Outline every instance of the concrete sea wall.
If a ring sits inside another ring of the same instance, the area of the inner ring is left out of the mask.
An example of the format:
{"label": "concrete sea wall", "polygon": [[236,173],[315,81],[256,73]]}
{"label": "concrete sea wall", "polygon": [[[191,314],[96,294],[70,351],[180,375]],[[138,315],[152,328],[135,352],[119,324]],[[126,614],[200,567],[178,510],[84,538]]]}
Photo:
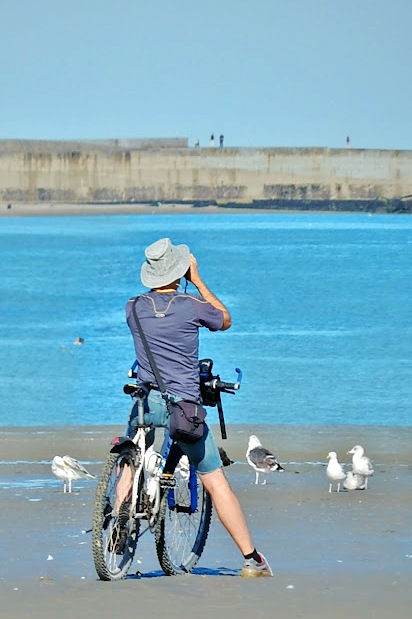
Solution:
{"label": "concrete sea wall", "polygon": [[164,202],[247,206],[253,205],[265,208],[322,208],[328,205],[339,210],[346,207],[367,210],[392,210],[410,212],[412,191],[412,151],[311,148],[189,148],[185,137],[167,140],[116,140],[80,142],[22,141],[6,140],[0,141],[0,202],[124,203],[141,203]]}

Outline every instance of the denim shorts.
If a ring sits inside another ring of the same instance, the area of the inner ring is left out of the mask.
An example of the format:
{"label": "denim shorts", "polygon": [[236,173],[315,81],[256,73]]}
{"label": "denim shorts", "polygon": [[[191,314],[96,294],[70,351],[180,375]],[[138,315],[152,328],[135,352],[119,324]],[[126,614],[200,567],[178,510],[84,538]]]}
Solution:
{"label": "denim shorts", "polygon": [[[218,451],[214,437],[209,427],[205,423],[203,436],[200,440],[192,444],[184,443],[178,440],[178,445],[187,456],[189,460],[199,474],[212,472],[222,467],[220,455]],[[165,428],[169,428],[169,414],[167,410],[166,403],[159,391],[151,390],[145,404],[145,423],[149,424],[157,428],[161,427]],[[127,429],[127,436],[134,434],[137,422],[137,401],[132,408]],[[176,397],[175,402],[183,398]]]}

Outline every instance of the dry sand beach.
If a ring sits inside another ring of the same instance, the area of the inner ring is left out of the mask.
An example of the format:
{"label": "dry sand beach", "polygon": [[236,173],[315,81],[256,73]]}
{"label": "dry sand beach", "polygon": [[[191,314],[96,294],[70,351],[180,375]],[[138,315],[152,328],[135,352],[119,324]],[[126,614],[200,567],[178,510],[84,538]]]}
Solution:
{"label": "dry sand beach", "polygon": [[[412,602],[411,578],[412,574],[412,427],[314,426],[262,426],[252,427],[236,425],[228,427],[228,441],[218,440],[235,462],[225,471],[241,501],[257,545],[270,560],[276,576],[272,579],[244,580],[238,576],[241,560],[239,553],[215,516],[204,553],[193,574],[181,577],[164,577],[155,555],[153,538],[149,532],[140,540],[129,578],[116,584],[97,581],[92,560],[90,526],[96,480],[75,481],[73,494],[62,494],[62,483],[51,474],[50,463],[53,455],[67,453],[79,459],[93,473],[98,475],[112,437],[122,432],[122,427],[84,427],[0,428],[1,557],[0,578],[1,618],[8,619],[73,618],[138,617],[144,615],[178,617],[190,615],[201,618],[219,617],[228,614],[241,618],[273,616],[283,618],[357,617],[406,619],[410,617]],[[333,449],[349,470],[350,457],[345,453],[356,443],[363,443],[374,462],[375,473],[367,491],[328,493],[328,482],[325,472],[326,454]],[[266,486],[254,484],[254,471],[246,464],[245,453],[250,433],[256,433],[267,447],[275,452],[286,471],[270,475]],[[219,438],[218,428],[214,427],[215,436]]]}

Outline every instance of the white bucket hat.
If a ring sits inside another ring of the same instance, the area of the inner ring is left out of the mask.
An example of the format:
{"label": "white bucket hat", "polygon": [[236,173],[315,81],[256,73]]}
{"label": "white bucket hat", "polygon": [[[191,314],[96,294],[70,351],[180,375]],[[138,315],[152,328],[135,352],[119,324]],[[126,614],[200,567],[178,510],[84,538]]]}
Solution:
{"label": "white bucket hat", "polygon": [[184,276],[190,265],[190,251],[188,245],[183,245],[173,246],[169,238],[163,238],[148,246],[145,251],[146,261],[142,264],[141,271],[141,280],[144,286],[150,288],[158,288],[167,285]]}

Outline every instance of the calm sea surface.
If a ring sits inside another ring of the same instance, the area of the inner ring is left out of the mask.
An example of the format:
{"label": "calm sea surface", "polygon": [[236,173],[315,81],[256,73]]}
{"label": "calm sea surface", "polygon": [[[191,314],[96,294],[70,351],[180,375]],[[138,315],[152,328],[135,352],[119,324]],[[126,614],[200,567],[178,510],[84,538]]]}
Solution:
{"label": "calm sea surface", "polygon": [[[212,357],[222,379],[234,380],[237,365],[243,372],[243,384],[237,396],[222,396],[227,423],[369,424],[412,425],[412,216],[307,214],[198,214],[15,218],[0,218],[0,425],[123,424],[130,408],[130,399],[121,391],[135,353],[124,317],[126,299],[143,291],[139,276],[144,248],[159,237],[170,236],[175,243],[187,243],[198,259],[200,271],[209,287],[230,307],[234,327],[225,333],[201,332],[200,355]],[[210,409],[208,420],[217,422],[216,409]],[[85,338],[83,347],[72,344],[77,336]]]}

